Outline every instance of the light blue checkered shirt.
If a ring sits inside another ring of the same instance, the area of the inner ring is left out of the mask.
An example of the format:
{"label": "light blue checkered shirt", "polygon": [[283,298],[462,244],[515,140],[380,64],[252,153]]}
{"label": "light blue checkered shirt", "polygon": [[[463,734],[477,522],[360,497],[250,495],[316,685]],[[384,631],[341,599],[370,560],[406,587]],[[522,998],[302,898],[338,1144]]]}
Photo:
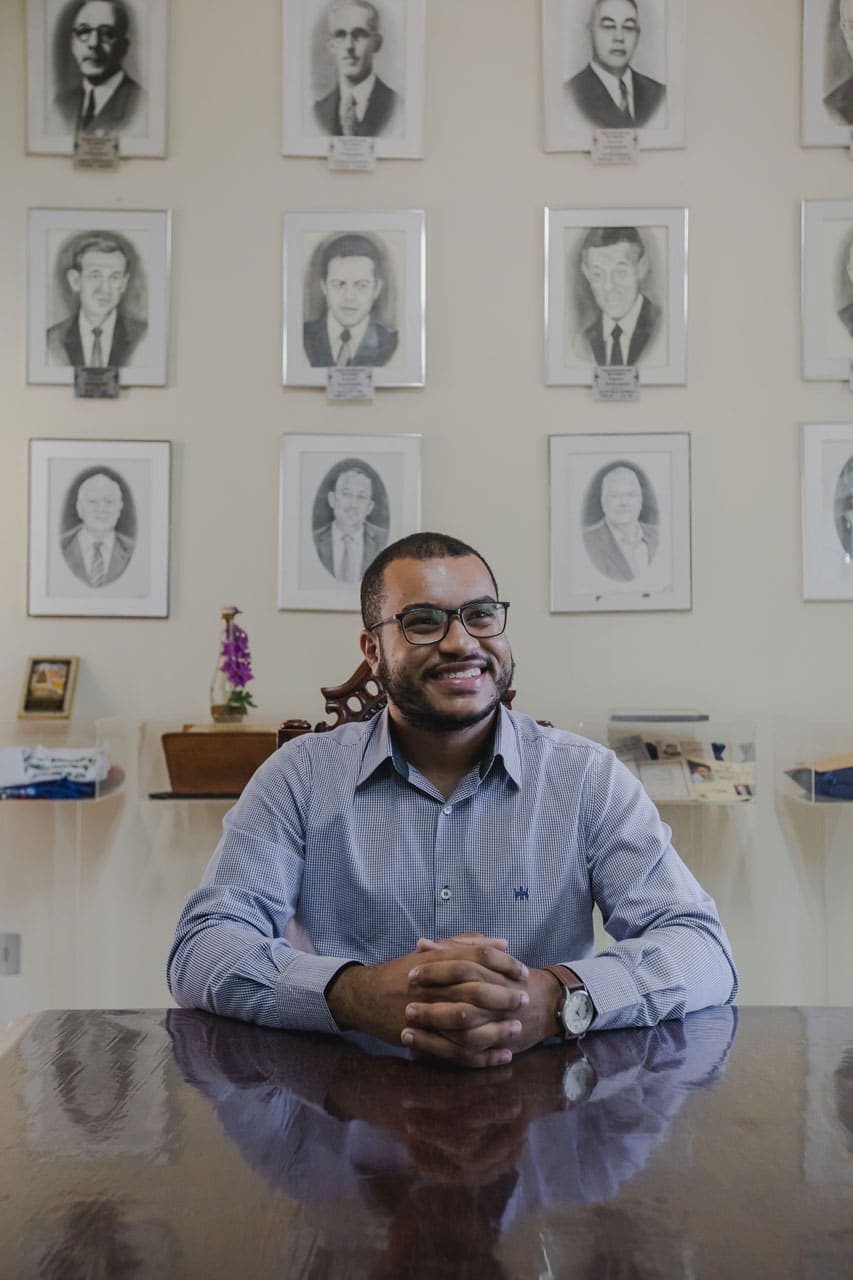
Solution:
{"label": "light blue checkered shirt", "polygon": [[[491,755],[459,783],[449,801],[393,748],[387,712],[371,721],[298,737],[265,761],[225,819],[223,834],[198,890],[188,895],[168,963],[169,987],[179,1004],[276,1027],[337,1031],[323,992],[333,975],[349,960],[376,965],[413,950],[419,937],[440,938],[471,930],[508,939],[510,951],[532,968],[565,962],[584,980],[596,1007],[595,1029],[648,1024],[734,999],[738,984],[729,946],[714,904],[671,848],[670,832],[639,784],[607,748],[501,708]],[[594,956],[592,910],[597,902],[613,944]]]}

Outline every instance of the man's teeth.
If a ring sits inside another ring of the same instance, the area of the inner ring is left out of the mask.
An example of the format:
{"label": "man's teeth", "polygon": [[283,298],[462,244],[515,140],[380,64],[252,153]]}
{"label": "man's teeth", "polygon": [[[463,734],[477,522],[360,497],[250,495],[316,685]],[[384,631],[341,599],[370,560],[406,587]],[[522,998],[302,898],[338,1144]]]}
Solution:
{"label": "man's teeth", "polygon": [[456,671],[448,673],[442,678],[461,680],[479,676],[481,672],[480,668],[472,668],[464,671]]}

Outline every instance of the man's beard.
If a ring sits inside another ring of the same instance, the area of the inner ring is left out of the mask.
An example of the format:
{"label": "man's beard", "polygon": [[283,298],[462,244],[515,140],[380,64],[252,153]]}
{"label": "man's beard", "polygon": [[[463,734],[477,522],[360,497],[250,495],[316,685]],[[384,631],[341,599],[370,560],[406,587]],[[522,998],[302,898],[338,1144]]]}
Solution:
{"label": "man's beard", "polygon": [[511,686],[515,665],[511,655],[506,663],[499,663],[493,656],[488,659],[487,674],[491,675],[495,684],[495,696],[487,705],[473,712],[438,711],[430,703],[424,686],[430,677],[422,675],[420,679],[394,672],[389,665],[384,653],[380,652],[378,674],[386,693],[412,727],[436,731],[452,731],[472,726],[491,716]]}

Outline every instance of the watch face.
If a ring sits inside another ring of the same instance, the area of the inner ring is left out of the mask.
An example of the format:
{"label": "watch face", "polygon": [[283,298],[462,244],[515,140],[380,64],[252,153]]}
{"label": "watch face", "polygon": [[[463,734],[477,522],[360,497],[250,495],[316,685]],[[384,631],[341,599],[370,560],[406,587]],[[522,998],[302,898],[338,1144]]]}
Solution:
{"label": "watch face", "polygon": [[568,993],[562,1012],[562,1020],[567,1033],[573,1036],[578,1036],[582,1034],[589,1028],[594,1016],[594,1007],[590,997],[586,990],[580,989]]}

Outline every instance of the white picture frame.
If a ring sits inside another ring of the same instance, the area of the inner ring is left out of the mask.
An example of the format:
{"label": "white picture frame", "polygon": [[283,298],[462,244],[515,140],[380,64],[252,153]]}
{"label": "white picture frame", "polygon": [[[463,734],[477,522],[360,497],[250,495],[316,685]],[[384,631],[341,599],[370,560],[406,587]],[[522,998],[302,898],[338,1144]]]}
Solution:
{"label": "white picture frame", "polygon": [[853,600],[853,423],[806,423],[801,425],[802,461],[802,541],[803,599],[807,601]]}
{"label": "white picture frame", "polygon": [[[337,314],[352,324],[353,350],[351,364],[372,366],[375,387],[420,387],[425,382],[425,229],[422,209],[368,213],[285,213],[283,217],[283,297],[282,374],[284,385],[325,386],[328,368],[334,364],[342,328],[338,323],[335,338],[326,330],[336,322],[326,304],[330,286],[329,269],[345,260],[333,255],[339,245],[348,265],[340,268],[339,295],[354,286],[358,297],[367,296],[367,304],[343,296],[343,305],[351,309]],[[349,278],[359,265],[364,279]]]}
{"label": "white picture frame", "polygon": [[[380,47],[367,53],[376,82],[364,103],[360,103],[356,135],[375,137],[375,153],[378,158],[421,158],[423,154],[426,1],[422,0],[376,0],[373,6],[379,15]],[[282,154],[290,156],[327,156],[332,135],[342,133],[339,73],[329,20],[331,0],[282,0]]]}
{"label": "white picture frame", "polygon": [[[549,439],[550,470],[551,612],[606,612],[688,610],[692,607],[691,558],[690,434],[676,433],[551,435]],[[640,547],[629,539],[636,534]]]}
{"label": "white picture frame", "polygon": [[[637,365],[641,385],[676,385],[687,382],[688,251],[688,211],[684,208],[545,208],[545,380],[548,385],[592,386],[595,364],[608,364],[612,350],[605,334],[607,301],[598,302],[590,270],[606,270],[606,280],[622,258],[620,270],[632,273],[621,287],[620,306],[625,304],[629,290],[632,306],[622,324],[633,326],[622,363]],[[591,240],[600,241],[602,245],[587,249]],[[640,298],[638,314],[633,310]]]}
{"label": "white picture frame", "polygon": [[[102,104],[98,102],[99,88],[92,109],[97,111],[84,130],[94,134],[117,133],[121,157],[164,157],[167,153],[168,31],[168,0],[122,0],[129,22],[126,51],[120,56],[124,76]],[[27,150],[35,154],[73,155],[75,134],[89,96],[76,54],[89,56],[72,34],[73,21],[84,0],[27,0]]]}
{"label": "white picture frame", "polygon": [[[421,528],[421,435],[397,435],[284,434],[281,441],[280,468],[278,609],[358,611],[360,579],[369,562],[388,544]],[[347,530],[355,536],[356,565],[349,582],[344,580]]]}
{"label": "white picture frame", "polygon": [[849,382],[853,358],[853,200],[804,201],[802,205],[801,299],[802,347],[802,375],[805,380]]}
{"label": "white picture frame", "polygon": [[[850,146],[853,121],[853,29],[846,34],[842,30],[839,0],[803,0],[802,57],[802,145],[808,147]],[[853,19],[852,11],[846,20]]]}
{"label": "white picture frame", "polygon": [[62,209],[30,209],[28,229],[28,302],[27,381],[32,384],[73,385],[75,363],[91,360],[91,326],[79,318],[85,311],[84,259],[91,241],[89,264],[102,270],[105,257],[116,259],[116,264],[105,272],[112,281],[112,309],[105,319],[100,315],[105,303],[95,300],[98,314],[90,318],[112,334],[105,362],[119,364],[121,386],[165,386],[168,372],[171,212]]}
{"label": "white picture frame", "polygon": [[30,439],[28,613],[32,616],[122,617],[168,617],[169,606],[170,474],[171,446],[169,441],[143,440],[44,439]]}
{"label": "white picture frame", "polygon": [[595,128],[635,128],[640,149],[682,148],[685,144],[686,55],[686,0],[642,0],[639,38],[630,61],[633,102],[627,117],[606,86],[616,87],[624,71],[620,61],[611,68],[615,73],[610,81],[593,71],[591,20],[594,0],[542,0],[543,96],[544,149],[548,152],[591,151]]}

